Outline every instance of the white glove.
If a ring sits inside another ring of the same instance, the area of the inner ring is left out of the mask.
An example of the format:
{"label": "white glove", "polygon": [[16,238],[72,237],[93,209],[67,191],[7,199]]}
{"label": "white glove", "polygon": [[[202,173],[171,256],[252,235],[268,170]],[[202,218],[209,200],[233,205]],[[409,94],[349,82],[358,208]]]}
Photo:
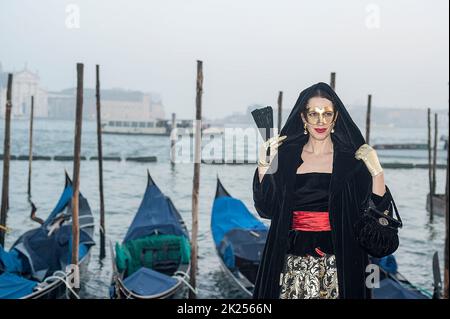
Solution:
{"label": "white glove", "polygon": [[[288,136],[280,136],[277,134],[263,143],[261,145],[259,149],[258,163],[258,167],[262,168],[267,167],[269,166],[273,159],[276,155],[279,147],[287,137]],[[271,156],[267,157],[267,149],[270,148],[270,155]]]}
{"label": "white glove", "polygon": [[367,144],[363,144],[355,153],[355,158],[364,162],[367,168],[372,176],[375,176],[383,172],[383,170],[379,161],[376,151],[371,146]]}

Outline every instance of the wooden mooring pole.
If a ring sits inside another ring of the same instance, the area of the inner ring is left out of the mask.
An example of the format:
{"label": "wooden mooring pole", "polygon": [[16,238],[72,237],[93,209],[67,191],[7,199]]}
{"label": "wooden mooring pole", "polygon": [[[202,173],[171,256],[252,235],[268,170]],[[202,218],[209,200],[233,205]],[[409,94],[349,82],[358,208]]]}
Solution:
{"label": "wooden mooring pole", "polygon": [[447,160],[446,181],[445,196],[446,200],[445,215],[445,237],[444,260],[444,293],[443,295],[445,299],[449,299],[449,221],[450,223],[449,216],[449,186],[450,156],[450,147],[447,147]]}
{"label": "wooden mooring pole", "polygon": [[370,93],[368,96],[368,100],[366,118],[366,143],[369,144],[370,144],[370,134],[371,116],[372,97],[372,96]]}
{"label": "wooden mooring pole", "polygon": [[102,143],[102,138],[101,115],[101,111],[100,88],[100,74],[99,65],[96,65],[96,102],[97,124],[97,134],[98,156],[99,178],[100,209],[100,251],[99,258],[102,259],[106,256],[105,239],[106,232],[105,225],[105,208],[104,204],[103,181],[103,166]]}
{"label": "wooden mooring pole", "polygon": [[433,218],[433,186],[432,165],[432,149],[431,134],[431,110],[432,109],[428,108],[427,113],[428,136],[428,160],[429,168],[428,172],[429,178],[429,202],[430,222]]}
{"label": "wooden mooring pole", "polygon": [[335,90],[336,86],[336,72],[332,72],[330,76],[330,85],[333,90]]}
{"label": "wooden mooring pole", "polygon": [[432,184],[433,195],[436,194],[436,175],[437,157],[437,153],[438,133],[438,116],[436,112],[434,115],[434,132],[433,151],[433,155],[432,172],[432,176],[433,186]]}
{"label": "wooden mooring pole", "polygon": [[445,199],[445,235],[444,258],[444,287],[443,296],[445,299],[449,299],[449,241],[449,221],[450,223],[449,214],[449,184],[450,162],[450,148],[448,143],[450,142],[450,137],[447,133],[447,161],[446,176]]}
{"label": "wooden mooring pole", "polygon": [[33,130],[34,110],[34,96],[31,96],[31,102],[30,117],[29,138],[29,155],[28,176],[28,187],[27,194],[28,192],[28,197],[31,198],[31,182],[32,170],[33,150]]}
{"label": "wooden mooring pole", "polygon": [[[201,131],[202,123],[201,125],[202,104],[203,82],[203,65],[202,61],[197,61],[196,97],[196,110],[195,137],[194,169],[192,200],[192,227],[191,252],[190,285],[196,290],[196,282],[197,260],[198,259],[197,252],[198,221],[199,199],[200,166],[201,160]],[[197,297],[195,291],[189,290],[189,298],[194,299]]]}
{"label": "wooden mooring pole", "polygon": [[73,184],[72,207],[72,250],[71,263],[74,267],[76,278],[79,278],[79,271],[78,267],[79,255],[79,194],[80,172],[80,155],[81,145],[82,123],[83,97],[83,81],[84,65],[81,63],[77,63],[77,84],[76,107],[75,132],[74,154],[73,171]]}
{"label": "wooden mooring pole", "polygon": [[6,95],[5,118],[5,134],[4,138],[3,159],[3,168],[2,191],[1,205],[0,216],[0,245],[4,248],[5,236],[7,230],[6,225],[7,218],[7,214],[9,207],[9,173],[10,151],[10,131],[11,119],[12,97],[12,90],[13,74],[8,74],[7,90]]}
{"label": "wooden mooring pole", "polygon": [[174,165],[176,160],[175,144],[176,140],[176,113],[172,113],[171,127],[170,138],[170,152],[171,164]]}
{"label": "wooden mooring pole", "polygon": [[278,133],[279,135],[281,131],[282,119],[282,108],[283,92],[281,91],[279,91],[277,102],[278,106]]}

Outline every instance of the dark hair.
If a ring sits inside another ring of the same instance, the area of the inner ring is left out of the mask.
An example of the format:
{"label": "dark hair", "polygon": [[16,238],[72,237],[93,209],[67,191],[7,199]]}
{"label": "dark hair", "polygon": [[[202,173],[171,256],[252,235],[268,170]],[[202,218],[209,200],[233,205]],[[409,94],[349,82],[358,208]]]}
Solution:
{"label": "dark hair", "polygon": [[333,99],[331,95],[331,94],[326,91],[320,89],[316,89],[309,98],[318,97],[324,98],[330,100],[334,105],[333,101]]}

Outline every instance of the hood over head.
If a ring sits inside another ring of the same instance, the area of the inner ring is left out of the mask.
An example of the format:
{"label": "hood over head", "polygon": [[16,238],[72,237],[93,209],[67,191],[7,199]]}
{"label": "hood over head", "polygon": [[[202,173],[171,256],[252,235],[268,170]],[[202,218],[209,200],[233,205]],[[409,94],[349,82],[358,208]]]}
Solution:
{"label": "hood over head", "polygon": [[[293,143],[303,144],[307,142],[309,135],[304,135],[304,123],[300,115],[301,112],[305,109],[309,99],[312,97],[317,90],[324,92],[331,96],[335,111],[339,113],[334,127],[334,131],[331,135],[333,142],[337,142],[339,146],[350,152],[355,152],[365,141],[359,129],[352,119],[343,103],[332,88],[327,83],[320,82],[307,88],[301,92],[299,97],[296,102],[280,133],[280,136],[287,135],[287,139],[283,143],[283,145],[287,145]],[[284,148],[281,145],[280,151]]]}

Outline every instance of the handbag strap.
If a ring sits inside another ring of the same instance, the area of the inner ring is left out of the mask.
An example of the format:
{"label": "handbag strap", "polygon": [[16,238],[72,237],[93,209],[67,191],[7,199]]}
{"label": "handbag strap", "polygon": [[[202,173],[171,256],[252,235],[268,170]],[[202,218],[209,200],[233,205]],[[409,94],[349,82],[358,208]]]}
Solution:
{"label": "handbag strap", "polygon": [[389,189],[387,185],[386,186],[386,190],[389,194],[390,200],[393,205],[394,211],[396,215],[397,219],[399,222],[400,223],[399,228],[402,228],[403,225],[402,220],[398,211],[397,207],[393,198]]}

